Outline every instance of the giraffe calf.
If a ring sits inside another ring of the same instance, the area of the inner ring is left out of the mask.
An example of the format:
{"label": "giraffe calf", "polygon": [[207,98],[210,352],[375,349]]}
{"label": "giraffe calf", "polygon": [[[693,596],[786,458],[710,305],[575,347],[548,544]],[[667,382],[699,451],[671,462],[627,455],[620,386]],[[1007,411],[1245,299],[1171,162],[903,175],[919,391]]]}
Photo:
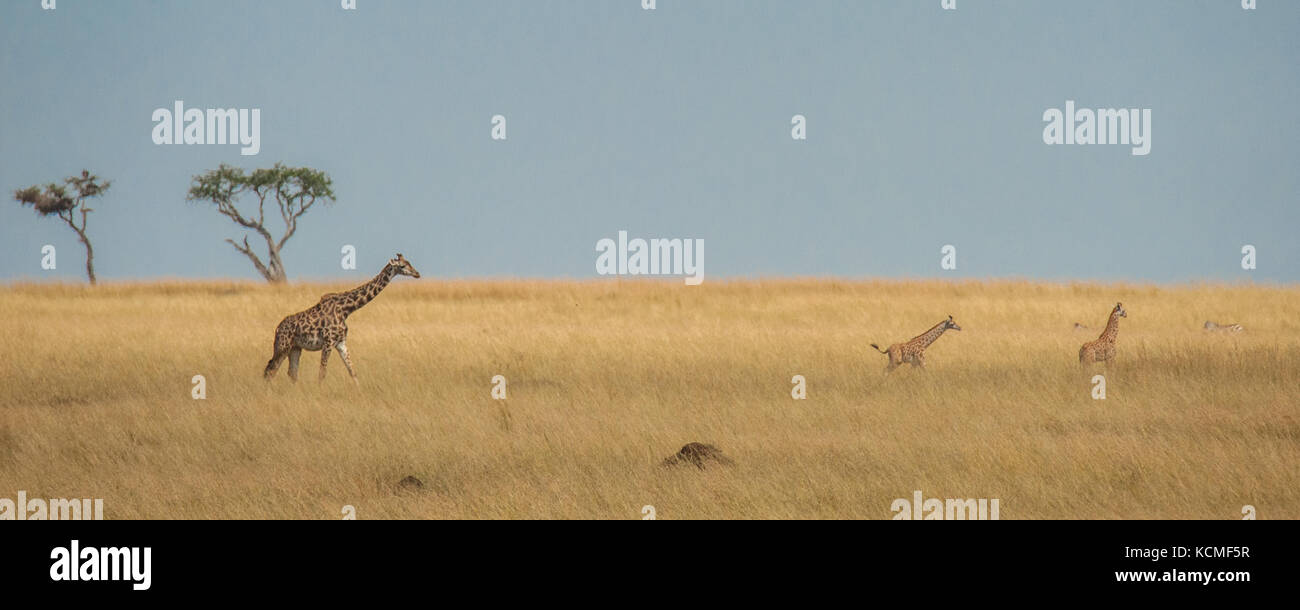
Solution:
{"label": "giraffe calf", "polygon": [[1117,351],[1118,318],[1127,316],[1127,312],[1118,301],[1110,314],[1105,328],[1098,339],[1083,344],[1079,351],[1079,364],[1083,365],[1094,362],[1103,362],[1111,360]]}
{"label": "giraffe calf", "polygon": [[880,349],[877,344],[869,344],[876,350],[888,356],[887,373],[904,364],[910,364],[914,367],[925,368],[924,350],[948,329],[960,331],[960,326],[955,323],[951,315],[946,319],[924,333],[906,342],[891,345],[885,350]]}

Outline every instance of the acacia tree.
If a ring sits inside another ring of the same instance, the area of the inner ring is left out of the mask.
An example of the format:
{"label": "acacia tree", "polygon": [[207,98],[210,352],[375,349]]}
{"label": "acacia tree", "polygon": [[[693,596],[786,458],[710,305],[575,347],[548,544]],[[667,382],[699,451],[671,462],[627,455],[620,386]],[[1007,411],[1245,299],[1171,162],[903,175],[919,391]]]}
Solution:
{"label": "acacia tree", "polygon": [[[42,187],[32,186],[14,191],[14,198],[23,205],[30,205],[42,216],[57,216],[73,229],[86,250],[86,270],[89,281],[92,285],[96,283],[93,261],[94,252],[87,235],[87,215],[94,210],[86,206],[88,198],[101,196],[112,184],[108,181],[101,181],[97,176],[89,174],[88,170],[83,170],[80,176],[71,176],[64,179],[63,184],[50,183]],[[76,223],[79,215],[80,224]]]}
{"label": "acacia tree", "polygon": [[[187,200],[215,205],[218,212],[242,227],[263,238],[266,248],[266,262],[261,259],[250,244],[247,232],[243,237],[242,244],[232,239],[225,240],[250,260],[261,275],[270,283],[285,283],[287,279],[281,256],[285,243],[296,233],[299,218],[305,214],[319,201],[331,202],[335,201],[331,179],[323,172],[309,168],[291,168],[279,163],[269,169],[258,169],[247,175],[243,169],[221,164],[218,169],[194,177]],[[267,226],[267,199],[271,199],[283,223],[283,231],[278,240]],[[236,206],[236,201],[250,194],[256,199],[256,213],[243,214]]]}

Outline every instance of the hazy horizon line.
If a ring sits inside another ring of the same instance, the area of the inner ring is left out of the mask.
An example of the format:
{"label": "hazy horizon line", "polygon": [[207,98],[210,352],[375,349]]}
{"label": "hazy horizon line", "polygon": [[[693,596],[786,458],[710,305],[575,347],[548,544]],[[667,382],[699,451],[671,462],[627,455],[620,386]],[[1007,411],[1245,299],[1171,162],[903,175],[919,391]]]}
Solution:
{"label": "hazy horizon line", "polygon": [[[999,284],[1021,283],[1064,286],[1081,285],[1176,287],[1196,286],[1300,289],[1300,282],[1242,278],[1230,280],[1215,278],[1163,281],[1142,279],[1040,278],[1019,276],[952,277],[914,276],[781,275],[758,275],[710,276],[702,285],[713,283],[727,284],[769,282],[926,283],[976,283]],[[163,276],[136,278],[107,277],[98,279],[98,285],[128,286],[174,284],[242,284],[274,286],[356,284],[368,282],[371,275],[348,277],[307,276],[291,280],[284,284],[273,284],[259,278]],[[637,277],[489,275],[441,276],[428,274],[419,279],[401,282],[409,283],[429,280],[468,283],[552,283],[559,284],[616,283],[676,284],[684,289],[695,288],[681,284],[681,277]],[[27,286],[96,287],[86,281],[62,277],[43,279],[30,276],[0,279],[0,286],[8,288]]]}

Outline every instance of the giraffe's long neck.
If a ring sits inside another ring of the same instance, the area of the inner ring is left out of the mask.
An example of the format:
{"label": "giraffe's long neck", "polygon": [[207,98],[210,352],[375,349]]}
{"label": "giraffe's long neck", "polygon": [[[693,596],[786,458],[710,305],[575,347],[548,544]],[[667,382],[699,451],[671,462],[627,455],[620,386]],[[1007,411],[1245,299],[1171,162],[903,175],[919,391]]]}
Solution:
{"label": "giraffe's long neck", "polygon": [[356,288],[341,295],[341,308],[344,316],[349,315],[375,298],[388,284],[396,272],[393,267],[386,266],[378,275],[368,282]]}
{"label": "giraffe's long neck", "polygon": [[1108,341],[1114,341],[1117,335],[1118,330],[1119,318],[1118,312],[1113,311],[1109,317],[1107,324],[1101,336]]}
{"label": "giraffe's long neck", "polygon": [[927,347],[941,336],[945,331],[947,329],[946,322],[941,322],[934,327],[924,333],[913,339],[913,341],[918,342],[921,347]]}

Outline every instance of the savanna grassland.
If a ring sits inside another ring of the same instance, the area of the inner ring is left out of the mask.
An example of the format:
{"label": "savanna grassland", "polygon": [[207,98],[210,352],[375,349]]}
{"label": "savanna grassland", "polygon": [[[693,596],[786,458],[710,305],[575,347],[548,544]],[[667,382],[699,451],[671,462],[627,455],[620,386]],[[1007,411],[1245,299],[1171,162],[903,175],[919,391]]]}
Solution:
{"label": "savanna grassland", "polygon": [[[106,518],[340,518],[343,505],[355,506],[357,518],[642,518],[641,507],[653,504],[658,518],[890,518],[894,498],[998,498],[1001,518],[1240,519],[1243,505],[1255,505],[1260,519],[1300,518],[1300,287],[1199,285],[1164,286],[996,282],[780,280],[682,282],[398,280],[351,319],[348,345],[362,384],[354,389],[336,353],[323,384],[317,383],[318,353],[304,353],[301,381],[291,384],[285,366],[269,385],[261,379],[277,322],[345,285],[169,282],[146,284],[0,285],[0,497],[103,498]],[[946,334],[927,350],[927,369],[882,373],[887,360],[867,344],[906,341],[951,314],[964,330]],[[1078,346],[1096,337],[1116,300],[1125,304],[1116,362],[1079,368]],[[712,442],[736,462],[734,468],[661,468],[658,463],[689,441]],[[1207,333],[1204,320],[1245,324],[1239,335]],[[791,399],[793,375],[807,378],[807,400]],[[1092,376],[1106,374],[1106,399],[1092,399]],[[507,400],[491,399],[493,376],[506,377]],[[207,399],[193,400],[191,378],[205,375]],[[408,475],[421,480],[421,489],[398,485]]]}

